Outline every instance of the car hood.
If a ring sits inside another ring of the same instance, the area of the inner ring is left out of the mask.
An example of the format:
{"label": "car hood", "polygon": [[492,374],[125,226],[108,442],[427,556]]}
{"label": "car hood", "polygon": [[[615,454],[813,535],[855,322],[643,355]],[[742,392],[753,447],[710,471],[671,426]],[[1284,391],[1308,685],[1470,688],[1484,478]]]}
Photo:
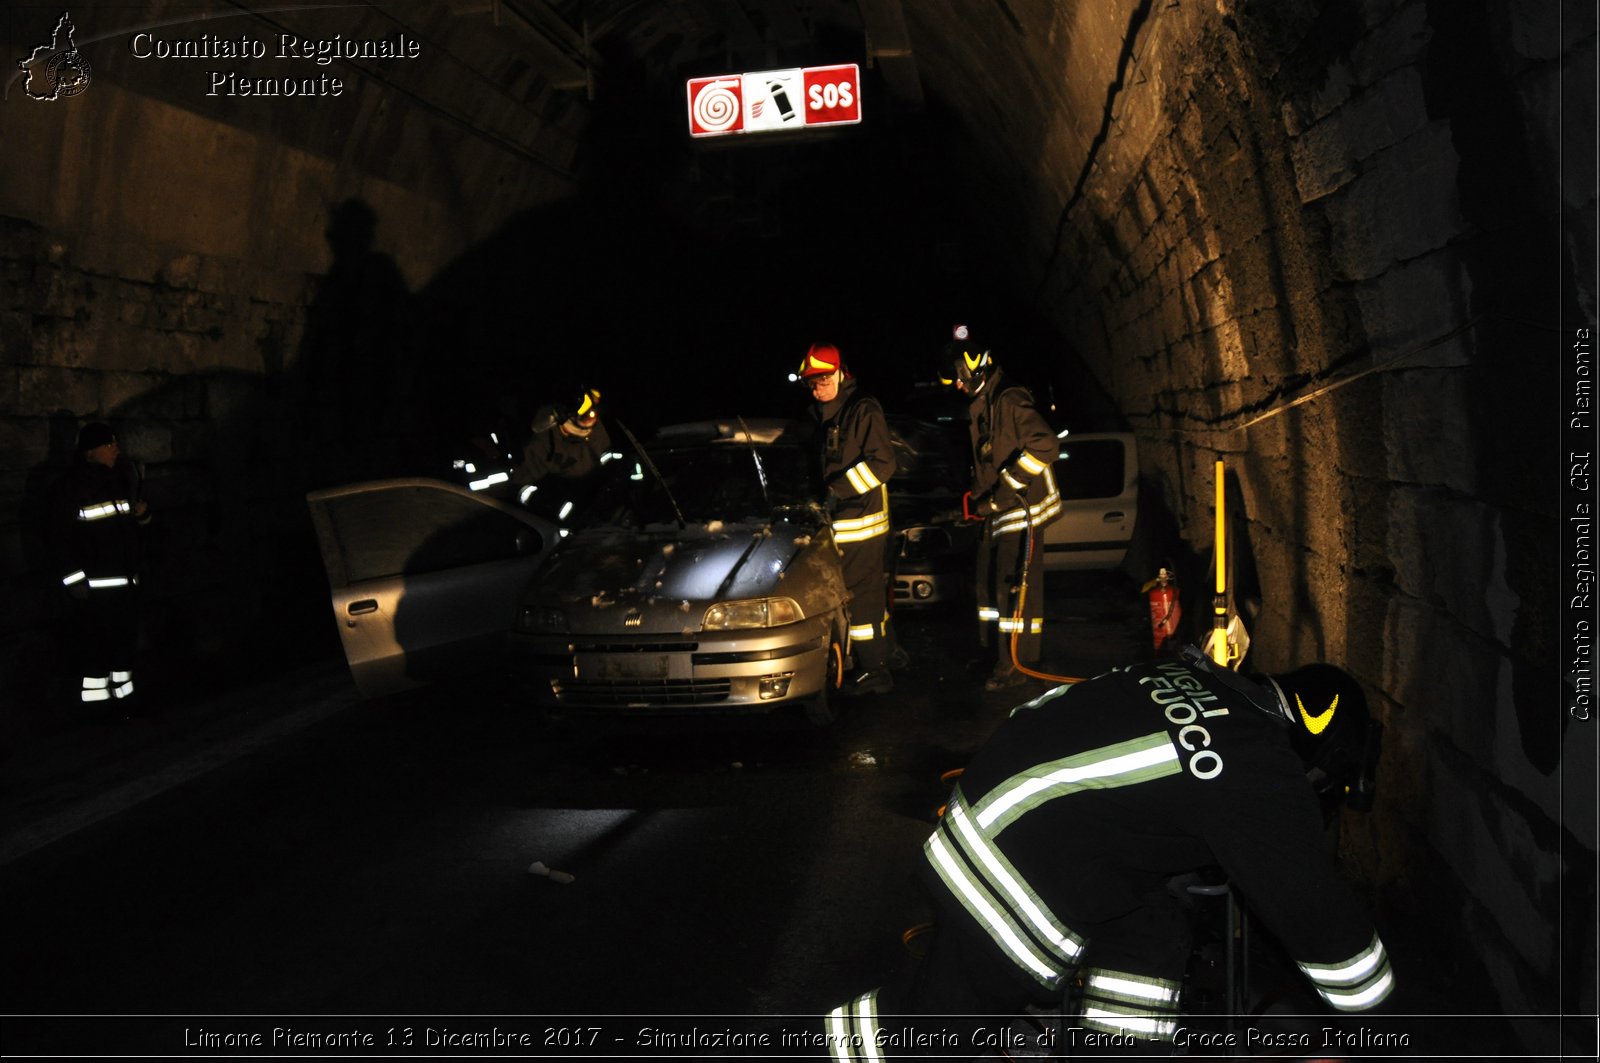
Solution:
{"label": "car hood", "polygon": [[810,526],[781,520],[642,529],[600,527],[578,532],[563,541],[540,569],[525,600],[525,608],[540,616],[545,631],[563,630],[572,634],[681,634],[699,631],[707,607],[715,602],[776,596],[792,597],[809,618],[836,607],[844,599],[836,551],[830,538]]}

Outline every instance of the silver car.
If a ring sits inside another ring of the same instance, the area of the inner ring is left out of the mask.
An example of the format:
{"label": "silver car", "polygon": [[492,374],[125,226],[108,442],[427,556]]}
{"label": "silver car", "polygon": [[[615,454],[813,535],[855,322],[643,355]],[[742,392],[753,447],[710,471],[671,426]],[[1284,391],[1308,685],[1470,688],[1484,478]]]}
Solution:
{"label": "silver car", "polygon": [[462,682],[503,677],[508,637],[519,613],[524,589],[559,537],[557,526],[539,516],[463,486],[433,479],[413,478],[362,483],[310,492],[308,503],[331,587],[334,618],[357,691],[370,698],[433,682]]}
{"label": "silver car", "polygon": [[612,464],[582,523],[559,541],[527,587],[511,640],[511,664],[537,704],[569,714],[767,713],[784,706],[800,706],[814,723],[833,719],[833,699],[847,663],[846,592],[827,514],[813,500],[804,451],[784,438],[784,421],[703,421],[664,429],[638,454]]}
{"label": "silver car", "polygon": [[783,421],[691,423],[664,430],[641,453],[603,466],[603,480],[562,526],[519,506],[440,480],[417,478],[371,482],[311,492],[308,501],[331,586],[331,604],[351,673],[362,696],[375,697],[426,683],[510,682],[538,706],[566,713],[764,713],[797,706],[815,723],[830,722],[847,659],[846,593],[827,513],[813,501],[804,452],[783,438]]}

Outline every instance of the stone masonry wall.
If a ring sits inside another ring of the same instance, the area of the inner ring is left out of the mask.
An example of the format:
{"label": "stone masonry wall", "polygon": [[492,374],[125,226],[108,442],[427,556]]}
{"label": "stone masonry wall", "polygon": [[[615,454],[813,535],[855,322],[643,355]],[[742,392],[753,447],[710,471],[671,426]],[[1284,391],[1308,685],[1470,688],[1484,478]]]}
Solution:
{"label": "stone masonry wall", "polygon": [[[47,487],[70,460],[77,427],[90,419],[108,419],[146,475],[151,570],[144,580],[149,674],[199,682],[208,669],[272,669],[333,641],[302,492],[343,472],[332,422],[352,375],[373,379],[375,402],[348,421],[368,427],[405,419],[405,408],[384,403],[383,385],[400,370],[410,297],[460,253],[520,211],[570,195],[584,113],[517,58],[516,40],[481,18],[452,16],[442,8],[396,8],[424,49],[415,65],[332,66],[349,84],[342,96],[303,101],[298,122],[293,107],[206,95],[204,74],[193,64],[132,58],[127,8],[85,3],[71,12],[95,78],[81,95],[49,102],[28,99],[15,85],[0,110],[0,375],[0,601],[0,744],[6,745],[70,707],[62,595],[52,570],[43,507]],[[376,8],[317,14],[318,33],[380,38],[401,24]],[[25,54],[55,23],[56,11],[43,20],[7,17],[5,54]],[[355,346],[365,346],[363,367],[343,366]],[[252,33],[271,33],[277,25],[250,23]]]}
{"label": "stone masonry wall", "polygon": [[[1059,247],[1031,240],[1045,277],[1042,305],[1138,431],[1144,467],[1190,548],[1204,556],[1213,540],[1213,460],[1225,460],[1239,571],[1260,587],[1251,664],[1267,671],[1316,657],[1342,664],[1362,679],[1387,730],[1377,815],[1345,823],[1344,846],[1397,922],[1443,941],[1466,989],[1506,1012],[1551,1013],[1564,983],[1572,1005],[1594,990],[1594,957],[1564,956],[1556,901],[1586,896],[1568,911],[1567,934],[1592,943],[1592,808],[1563,807],[1560,770],[1566,725],[1554,637],[1556,327],[1565,310],[1592,312],[1595,295],[1549,254],[1564,221],[1593,233],[1593,193],[1563,206],[1555,188],[1560,129],[1548,116],[1565,68],[1593,67],[1594,16],[1560,21],[1552,5],[1371,3],[1226,2],[1209,10],[1185,4],[1149,14],[1079,203],[1059,188],[1054,201],[1066,208]],[[1592,126],[1580,109],[1566,124],[1567,150],[1593,155]],[[1586,776],[1592,793],[1593,766],[1580,760],[1565,771]]]}

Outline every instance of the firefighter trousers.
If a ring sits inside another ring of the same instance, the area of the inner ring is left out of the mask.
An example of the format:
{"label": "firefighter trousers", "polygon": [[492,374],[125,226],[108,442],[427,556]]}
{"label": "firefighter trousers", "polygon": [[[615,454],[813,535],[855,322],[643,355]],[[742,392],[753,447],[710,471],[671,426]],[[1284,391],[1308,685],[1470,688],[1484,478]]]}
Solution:
{"label": "firefighter trousers", "polygon": [[886,637],[886,589],[884,536],[878,536],[866,540],[842,544],[842,572],[850,598],[848,611],[851,652],[858,671],[880,671],[887,667],[889,649]]}
{"label": "firefighter trousers", "polygon": [[[1027,529],[995,535],[992,518],[986,525],[978,553],[975,583],[981,644],[987,648],[998,648],[1002,661],[1008,661],[1011,634],[1017,632],[1017,657],[1022,662],[1037,663],[1041,658],[1044,609],[1042,542],[1042,528]],[[1017,612],[1019,590],[1023,592],[1023,613],[1019,619]],[[1033,558],[1027,558],[1030,536],[1033,542]],[[1026,571],[1026,585],[1024,589],[1024,567]]]}
{"label": "firefighter trousers", "polygon": [[73,603],[72,640],[80,683],[80,699],[85,702],[120,699],[133,693],[132,677],[138,634],[137,588],[133,587],[92,588],[87,599]]}

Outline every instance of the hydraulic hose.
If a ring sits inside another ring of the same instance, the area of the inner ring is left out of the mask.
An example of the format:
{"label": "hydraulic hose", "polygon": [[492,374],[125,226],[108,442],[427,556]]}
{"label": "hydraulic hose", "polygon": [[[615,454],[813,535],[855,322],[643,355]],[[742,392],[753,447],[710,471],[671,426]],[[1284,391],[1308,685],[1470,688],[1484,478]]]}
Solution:
{"label": "hydraulic hose", "polygon": [[1050,682],[1073,684],[1083,681],[1084,677],[1059,676],[1031,669],[1018,660],[1017,645],[1022,628],[1029,573],[1031,567],[1035,536],[1032,511],[1024,498],[1023,502],[1025,509],[1025,543],[1023,553],[1023,562],[1009,644],[1009,648],[1012,664],[1017,670],[1030,677]]}

